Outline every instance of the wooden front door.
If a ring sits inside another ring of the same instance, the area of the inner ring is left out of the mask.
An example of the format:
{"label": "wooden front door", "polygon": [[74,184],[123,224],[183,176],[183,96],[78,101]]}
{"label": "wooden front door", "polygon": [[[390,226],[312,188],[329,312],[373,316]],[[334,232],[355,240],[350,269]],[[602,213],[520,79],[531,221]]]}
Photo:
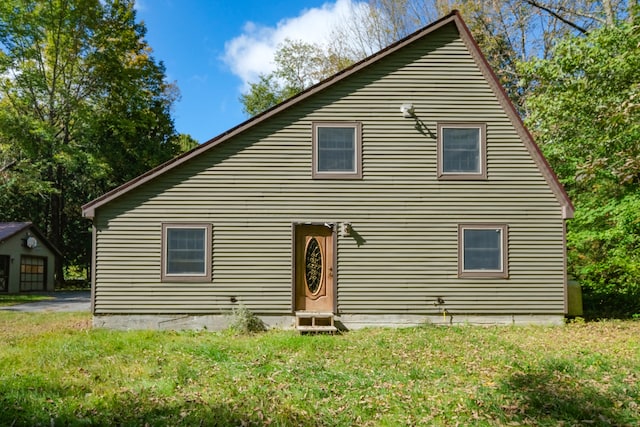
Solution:
{"label": "wooden front door", "polygon": [[333,229],[323,225],[309,225],[303,224],[295,226],[295,311],[302,311],[335,312],[334,291],[334,234]]}

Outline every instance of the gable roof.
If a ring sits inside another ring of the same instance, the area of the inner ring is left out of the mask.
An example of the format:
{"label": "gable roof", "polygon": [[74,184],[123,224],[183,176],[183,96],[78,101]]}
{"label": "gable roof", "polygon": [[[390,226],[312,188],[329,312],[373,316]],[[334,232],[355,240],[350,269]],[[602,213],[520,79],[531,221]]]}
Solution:
{"label": "gable roof", "polygon": [[30,222],[4,222],[0,224],[0,243],[6,240],[25,229],[31,226],[33,224]]}
{"label": "gable roof", "polygon": [[83,216],[93,219],[96,209],[118,198],[128,192],[150,181],[201,154],[231,139],[235,136],[265,121],[281,112],[290,108],[313,95],[324,90],[351,75],[414,42],[427,36],[442,27],[451,23],[455,24],[460,36],[515,128],[518,134],[562,207],[563,218],[573,218],[574,208],[566,192],[527,129],[518,113],[480,49],[458,11],[454,10],[449,14],[393,44],[305,90],[277,105],[257,115],[204,143],[190,151],[176,157],[158,166],[93,200],[82,206]]}
{"label": "gable roof", "polygon": [[28,229],[44,244],[52,250],[56,255],[60,256],[62,255],[59,249],[54,245],[40,232],[38,228],[33,225],[32,222],[0,222],[0,243],[1,243],[22,232]]}

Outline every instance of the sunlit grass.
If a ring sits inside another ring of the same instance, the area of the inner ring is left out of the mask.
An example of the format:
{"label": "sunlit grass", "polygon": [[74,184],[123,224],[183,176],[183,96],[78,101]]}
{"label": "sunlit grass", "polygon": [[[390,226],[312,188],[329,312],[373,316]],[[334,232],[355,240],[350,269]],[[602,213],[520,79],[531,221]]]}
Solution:
{"label": "sunlit grass", "polygon": [[482,426],[525,425],[549,426],[566,425],[637,425],[640,421],[640,339],[640,322],[611,322],[568,325],[564,327],[424,327],[394,330],[372,329],[337,335],[302,336],[292,331],[275,331],[254,335],[201,332],[121,332],[91,329],[87,313],[0,313],[0,425],[65,425],[69,424],[128,425],[384,425],[477,425]]}

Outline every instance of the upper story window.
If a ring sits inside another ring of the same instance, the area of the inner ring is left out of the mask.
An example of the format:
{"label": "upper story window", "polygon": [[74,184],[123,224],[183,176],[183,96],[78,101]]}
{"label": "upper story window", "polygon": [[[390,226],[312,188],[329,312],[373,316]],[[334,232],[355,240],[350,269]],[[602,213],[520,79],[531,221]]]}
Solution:
{"label": "upper story window", "polygon": [[438,123],[438,159],[437,163],[439,179],[456,179],[460,180],[471,179],[486,179],[487,175],[486,168],[486,124],[462,123]]}
{"label": "upper story window", "polygon": [[181,224],[162,224],[162,281],[209,281],[211,277],[211,224],[200,224],[185,223]]}
{"label": "upper story window", "polygon": [[496,225],[492,224],[483,225],[470,224],[466,225],[459,225],[459,277],[495,277],[504,278],[508,277],[507,236],[507,226],[503,224]]}
{"label": "upper story window", "polygon": [[356,122],[316,122],[312,124],[313,132],[313,171],[312,176],[316,179],[362,179],[361,136],[361,124]]}

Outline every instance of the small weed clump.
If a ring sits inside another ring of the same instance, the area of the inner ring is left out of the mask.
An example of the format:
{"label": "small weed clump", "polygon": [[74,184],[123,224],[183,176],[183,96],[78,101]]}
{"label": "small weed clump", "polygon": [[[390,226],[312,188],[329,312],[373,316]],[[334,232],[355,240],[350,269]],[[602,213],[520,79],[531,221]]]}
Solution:
{"label": "small weed clump", "polygon": [[234,308],[231,314],[231,322],[229,328],[232,332],[240,334],[249,334],[266,331],[266,327],[260,318],[253,313],[245,305],[241,305],[237,308]]}

